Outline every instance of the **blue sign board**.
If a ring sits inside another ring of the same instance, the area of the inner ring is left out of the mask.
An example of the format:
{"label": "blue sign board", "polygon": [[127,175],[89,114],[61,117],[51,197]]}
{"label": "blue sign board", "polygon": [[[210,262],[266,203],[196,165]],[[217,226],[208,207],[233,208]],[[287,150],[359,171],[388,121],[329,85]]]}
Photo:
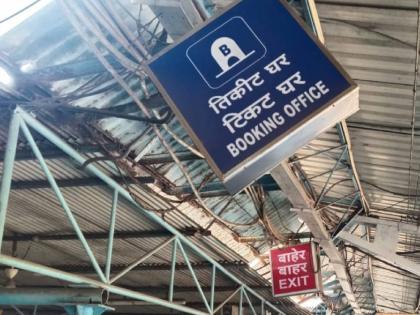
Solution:
{"label": "blue sign board", "polygon": [[246,164],[251,172],[246,178],[247,183],[235,184],[230,190],[235,192],[270,169],[271,165],[260,165],[253,170],[252,160],[262,155],[290,132],[356,87],[350,79],[325,49],[304,27],[285,2],[274,0],[241,0],[175,45],[155,57],[148,65],[151,76],[199,148],[205,155],[217,174],[224,180]]}

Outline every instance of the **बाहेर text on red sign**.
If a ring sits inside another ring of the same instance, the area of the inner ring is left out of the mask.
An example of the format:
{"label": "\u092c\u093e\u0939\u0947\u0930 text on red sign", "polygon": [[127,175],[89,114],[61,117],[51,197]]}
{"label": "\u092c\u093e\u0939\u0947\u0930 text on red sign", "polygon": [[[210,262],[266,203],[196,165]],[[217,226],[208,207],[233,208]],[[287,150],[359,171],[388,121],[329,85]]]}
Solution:
{"label": "\u092c\u093e\u0939\u0947\u0930 text on red sign", "polygon": [[273,295],[276,296],[286,296],[295,295],[319,291],[321,283],[317,255],[317,246],[313,243],[305,243],[282,248],[271,249],[270,254],[272,279]]}

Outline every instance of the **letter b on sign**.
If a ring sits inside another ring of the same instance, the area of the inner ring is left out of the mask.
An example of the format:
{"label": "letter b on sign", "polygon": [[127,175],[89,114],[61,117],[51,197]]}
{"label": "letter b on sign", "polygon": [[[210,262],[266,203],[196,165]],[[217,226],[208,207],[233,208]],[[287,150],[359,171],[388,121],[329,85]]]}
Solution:
{"label": "letter b on sign", "polygon": [[225,57],[227,57],[231,52],[231,51],[228,46],[224,44],[225,45],[220,46],[219,50],[220,50]]}
{"label": "letter b on sign", "polygon": [[252,29],[243,18],[238,16],[232,18],[213,30],[189,47],[186,53],[189,60],[204,82],[212,89],[217,89],[233,79],[249,67],[265,56],[266,50],[264,45]]}
{"label": "letter b on sign", "polygon": [[246,55],[239,46],[233,39],[227,37],[223,37],[214,41],[211,47],[211,52],[212,56],[217,63],[221,70],[221,71],[216,77],[221,76],[228,71],[238,65],[248,57],[255,53],[255,49]]}

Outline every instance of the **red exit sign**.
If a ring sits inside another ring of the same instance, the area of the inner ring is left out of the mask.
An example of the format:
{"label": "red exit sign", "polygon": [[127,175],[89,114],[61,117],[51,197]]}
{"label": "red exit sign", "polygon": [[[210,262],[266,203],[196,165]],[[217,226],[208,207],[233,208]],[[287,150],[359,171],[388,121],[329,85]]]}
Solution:
{"label": "red exit sign", "polygon": [[271,249],[270,254],[272,280],[273,296],[285,296],[296,295],[320,291],[322,286],[321,275],[318,260],[318,249],[315,243],[304,243],[283,248]]}

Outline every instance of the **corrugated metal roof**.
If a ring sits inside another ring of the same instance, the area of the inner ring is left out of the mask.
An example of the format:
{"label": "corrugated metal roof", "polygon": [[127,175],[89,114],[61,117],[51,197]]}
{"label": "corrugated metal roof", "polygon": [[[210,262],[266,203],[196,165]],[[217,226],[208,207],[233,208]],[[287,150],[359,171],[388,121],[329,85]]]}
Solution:
{"label": "corrugated metal roof", "polygon": [[[316,2],[326,39],[326,45],[360,86],[360,111],[348,120],[354,158],[370,207],[370,214],[399,221],[411,221],[419,215],[418,205],[413,202],[408,206],[406,194],[415,195],[418,164],[418,136],[415,137],[412,170],[412,189],[408,192],[411,123],[417,19],[417,1],[375,0],[320,0]],[[57,4],[53,3],[8,34],[2,36],[0,47],[17,66],[31,60],[38,69],[86,60],[96,59],[63,15]],[[75,77],[61,69],[62,73],[52,68],[28,76],[49,90],[56,99],[75,106],[118,109],[132,114],[139,111],[129,98],[100,66],[96,66],[96,73]],[[404,310],[412,313],[416,306],[420,284],[418,279],[373,259],[373,272],[374,288],[368,287],[368,262],[365,256],[347,248],[347,259],[356,291],[364,292],[365,308],[372,307],[374,294],[378,309],[390,312]],[[13,190],[7,228],[9,232],[34,233],[56,233],[70,230],[62,213],[49,189]],[[237,236],[264,236],[265,230],[261,224],[250,227],[230,227],[217,223],[210,227],[213,237],[192,238],[216,259],[232,261],[254,259],[256,252],[265,253],[271,242],[256,242],[249,245],[237,242]],[[296,153],[302,173],[308,180],[316,197],[320,194],[343,149],[336,129],[331,129]],[[128,152],[131,161],[166,152],[146,123],[111,118],[99,120],[96,126],[106,138],[122,145],[118,152]],[[107,231],[111,196],[102,187],[69,187],[63,190],[84,231]],[[86,144],[88,139],[83,126],[74,122],[89,117],[70,114],[57,114],[53,109],[58,105],[47,98],[38,96],[36,100],[25,106],[36,111],[41,119],[72,144]],[[327,193],[321,206],[338,199],[337,205],[324,208],[328,228],[333,231],[355,196],[354,187],[347,163],[343,160],[331,177],[331,183],[336,183]],[[58,265],[62,260],[83,264],[86,260],[80,246],[74,241],[52,242],[32,242],[28,258]],[[295,233],[301,224],[289,209],[288,201],[280,191],[266,192],[265,210],[270,222],[282,234]],[[140,15],[143,23],[149,23],[154,13],[159,16],[169,34],[168,43],[177,38],[198,22],[191,14],[189,19],[177,9],[146,8]],[[207,227],[211,221],[195,203],[182,202],[177,210],[165,215],[165,219],[178,228],[188,226]],[[158,244],[159,239],[117,240],[115,260],[120,264],[129,263],[140,254]],[[162,163],[146,167],[135,167],[143,175],[151,172],[170,188],[186,186],[187,180],[173,163]],[[138,195],[144,205],[161,209],[170,207],[165,197],[179,200],[180,196],[171,195],[169,191],[151,184],[146,187],[130,186],[133,192]],[[222,215],[225,220],[244,223],[252,221],[257,213],[247,194],[236,196],[237,203],[228,205]],[[122,205],[117,222],[119,230],[152,229],[158,228],[137,214],[127,205]],[[49,159],[49,165],[58,179],[85,178],[86,174],[63,159]],[[18,161],[14,177],[18,181],[39,180],[45,178],[34,161]],[[211,172],[205,160],[182,161],[198,186]],[[146,274],[138,272],[126,280],[128,285],[136,285],[145,276],[159,284],[163,284],[167,273],[159,271]],[[420,247],[419,240],[401,234],[398,251],[409,251]],[[204,200],[218,214],[230,199],[224,194]],[[246,281],[256,284],[268,284],[252,271],[242,269],[234,272]],[[174,119],[169,125],[170,130],[191,147],[192,142],[178,122]],[[161,127],[164,138],[177,153],[189,150]],[[112,84],[111,88],[99,94],[83,98],[74,96],[75,91],[82,94],[89,93],[89,85],[99,88]],[[138,30],[134,20],[119,7],[116,11],[135,34]],[[92,245],[99,261],[103,262],[105,241],[93,241]],[[129,83],[146,103],[138,78],[130,77]],[[117,174],[112,162],[98,162],[103,170],[110,174]],[[123,5],[133,14],[138,14],[138,2],[123,1]],[[38,278],[27,275],[18,279],[23,285],[39,282]],[[169,248],[152,261],[158,263],[167,262],[170,254]],[[188,285],[192,282],[185,273],[180,273],[176,283]],[[0,129],[0,146],[4,149],[6,129],[3,125]],[[209,280],[208,270],[200,270],[199,276],[204,282]],[[258,270],[265,278],[269,278],[267,265]],[[19,255],[25,254],[26,246],[18,246]],[[220,6],[230,1],[213,1]],[[119,67],[121,74],[128,77],[128,73]],[[214,177],[209,179],[210,184],[218,181]],[[143,307],[145,313],[155,309]],[[325,149],[334,149],[320,154],[316,154]],[[375,232],[372,228],[370,236],[374,239]],[[55,80],[61,75],[68,79]],[[158,105],[164,107],[163,101],[158,100]],[[71,97],[59,98],[68,93]],[[42,279],[47,285],[51,280]]]}
{"label": "corrugated metal roof", "polygon": [[[43,10],[2,38],[0,47],[17,66],[29,60],[39,69],[94,58],[62,13],[57,2],[53,2]],[[47,188],[12,190],[6,228],[8,235],[19,234],[60,234],[73,232],[51,189]],[[86,84],[101,88],[114,82],[104,74],[96,74],[56,81],[54,69],[50,69],[38,74],[45,79],[40,84],[52,93],[56,99],[75,106],[119,109],[118,104],[130,103],[130,98],[116,85],[102,93],[84,98],[73,97],[75,91],[85,94]],[[108,230],[111,201],[111,192],[100,186],[63,187],[62,191],[83,232],[104,232]],[[247,228],[231,228],[219,223],[213,223],[209,229],[213,236],[199,236],[190,238],[215,260],[233,263],[237,261],[251,261],[260,248],[266,250],[267,246],[264,242],[253,247],[247,244],[237,242],[236,235],[263,235],[263,229],[258,226]],[[145,123],[110,118],[100,120],[96,126],[106,138],[121,144],[120,154],[128,150],[130,160],[148,155],[166,152]],[[61,241],[41,241],[19,242],[15,254],[19,257],[26,255],[26,259],[51,266],[72,266],[80,272],[89,261],[78,240]],[[77,117],[50,112],[56,106],[49,98],[40,97],[32,103],[23,106],[37,113],[40,118],[69,142],[78,145],[86,144],[87,139],[82,137],[84,120],[77,124]],[[113,264],[126,265],[157,246],[162,238],[148,238],[115,239]],[[203,228],[208,227],[211,220],[196,204],[187,200],[177,204],[177,209],[164,214],[165,220],[177,228],[192,227]],[[160,230],[158,226],[123,202],[118,207],[116,231],[151,231]],[[241,265],[230,270],[238,277],[251,286],[268,287],[260,292],[268,299],[280,303],[285,312],[306,314],[305,310],[300,310],[288,299],[272,299],[268,281],[246,266]],[[147,209],[170,209],[168,199],[179,200],[179,196],[164,194],[161,188],[151,184],[147,186],[130,185],[130,190]],[[168,286],[169,271],[148,269],[147,271],[133,271],[120,282],[126,286],[138,286],[141,282],[151,286]],[[257,215],[246,194],[236,197],[237,202],[224,209],[223,218],[236,222],[248,222]],[[153,174],[160,174],[158,179],[176,186],[186,185],[186,181],[177,167],[172,164],[164,163],[146,169],[137,166],[136,171],[145,176],[149,170]],[[56,178],[62,180],[89,177],[86,173],[65,158],[48,159],[48,165]],[[13,180],[17,182],[39,181],[46,179],[35,160],[16,161]],[[209,172],[209,167],[204,160],[185,162],[195,182],[199,184]],[[63,285],[59,282],[21,272],[17,278],[17,285]],[[106,240],[88,240],[99,264],[105,264]],[[168,247],[149,259],[147,263],[168,264],[172,249]],[[182,287],[193,287],[192,279],[187,270],[180,270],[176,276],[176,285]],[[211,279],[210,268],[197,268],[197,275],[201,283],[209,286]],[[169,126],[182,140],[192,146],[191,141],[177,122],[173,121]],[[118,175],[113,162],[99,161],[97,165],[109,175]],[[162,129],[165,138],[175,151],[186,151],[185,147]],[[224,205],[226,196],[205,199],[217,211]],[[186,299],[188,303],[197,303],[201,298],[196,294],[187,293],[174,297]],[[274,192],[269,196],[281,207],[286,198],[280,193]],[[142,96],[138,78],[131,77],[129,84]],[[130,309],[154,312],[159,308],[138,306]],[[230,281],[218,276],[218,285],[233,285]],[[6,141],[6,127],[0,137],[2,141],[0,146],[4,149]],[[217,298],[219,303],[231,292],[223,292]],[[195,255],[191,259],[192,263],[198,263],[203,260]],[[135,106],[127,106],[127,112],[138,112]],[[6,252],[12,254],[11,242],[7,242]],[[129,27],[136,26],[126,17]],[[127,309],[119,306],[117,310],[122,312]],[[96,67],[96,72],[102,73],[101,67]],[[99,154],[89,153],[91,159]],[[281,216],[290,218],[290,214],[285,213]],[[32,78],[36,79],[37,74],[33,73]],[[69,98],[62,97],[71,94]]]}
{"label": "corrugated metal roof", "polygon": [[[418,205],[414,210],[412,200],[409,208],[406,197],[408,193],[411,122],[412,117],[414,70],[418,3],[414,1],[322,1],[317,1],[320,17],[325,34],[327,46],[360,87],[360,111],[351,117],[348,122],[352,143],[352,149],[361,181],[371,208],[369,213],[388,219],[407,222],[415,222],[414,217],[419,215]],[[374,290],[378,308],[387,312],[404,311],[412,313],[417,306],[420,284],[418,280],[393,272],[387,271],[381,267],[396,270],[374,259],[373,266]],[[416,135],[414,145],[411,191],[412,196],[417,194],[415,185],[418,167],[418,139]],[[404,252],[418,248],[419,240],[411,237],[407,241],[401,233],[397,251]],[[303,165],[304,170],[308,172],[314,170],[314,165]],[[317,167],[332,165],[319,160]],[[419,123],[417,110],[416,128]],[[370,236],[374,239],[374,230]],[[337,173],[337,180],[341,179]]]}

